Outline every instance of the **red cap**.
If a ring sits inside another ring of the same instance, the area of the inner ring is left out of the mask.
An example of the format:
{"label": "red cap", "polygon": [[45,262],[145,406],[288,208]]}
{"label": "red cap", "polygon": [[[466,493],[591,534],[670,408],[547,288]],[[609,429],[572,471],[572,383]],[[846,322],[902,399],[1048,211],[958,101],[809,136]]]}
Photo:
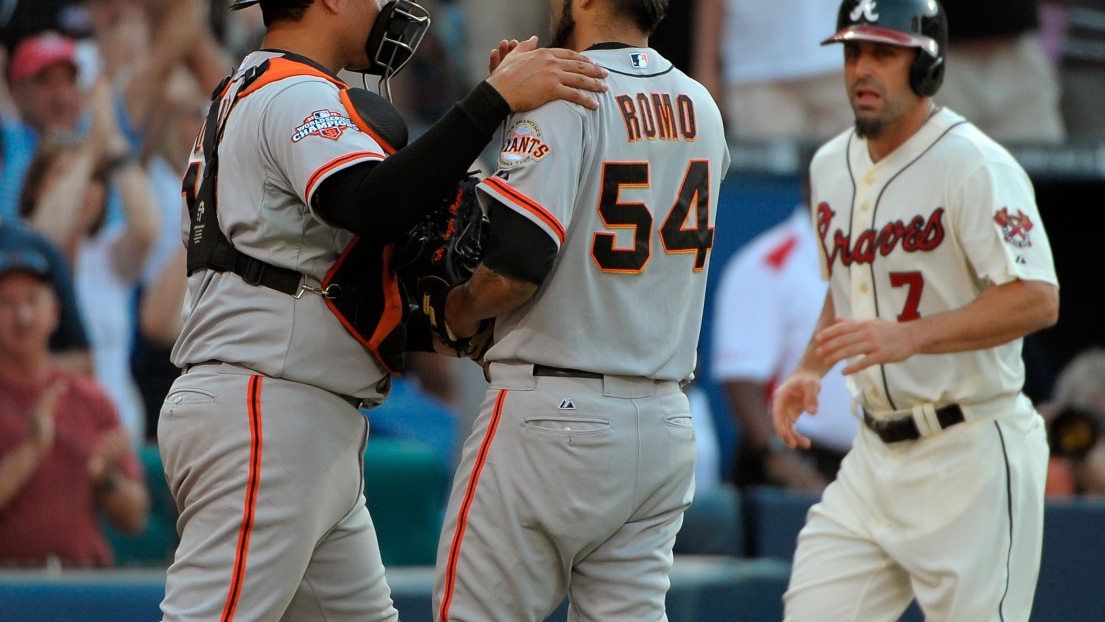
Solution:
{"label": "red cap", "polygon": [[34,76],[49,66],[58,63],[66,63],[76,69],[77,65],[75,59],[75,42],[54,32],[47,32],[25,39],[17,45],[12,56],[9,74],[10,82],[15,85],[27,78]]}

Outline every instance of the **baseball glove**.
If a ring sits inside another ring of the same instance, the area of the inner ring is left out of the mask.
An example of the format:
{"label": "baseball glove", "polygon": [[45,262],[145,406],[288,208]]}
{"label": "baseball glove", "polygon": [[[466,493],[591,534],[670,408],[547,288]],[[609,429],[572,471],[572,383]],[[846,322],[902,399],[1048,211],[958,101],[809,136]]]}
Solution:
{"label": "baseball glove", "polygon": [[454,288],[470,279],[478,267],[483,247],[490,229],[489,221],[479,205],[475,188],[481,180],[470,175],[459,182],[456,192],[444,202],[442,206],[428,215],[396,244],[392,262],[399,280],[411,295],[411,311],[425,315],[432,330],[445,345],[457,351],[458,355],[476,359],[490,347],[490,322],[486,322],[475,336],[459,340],[444,323],[444,306],[447,295]]}

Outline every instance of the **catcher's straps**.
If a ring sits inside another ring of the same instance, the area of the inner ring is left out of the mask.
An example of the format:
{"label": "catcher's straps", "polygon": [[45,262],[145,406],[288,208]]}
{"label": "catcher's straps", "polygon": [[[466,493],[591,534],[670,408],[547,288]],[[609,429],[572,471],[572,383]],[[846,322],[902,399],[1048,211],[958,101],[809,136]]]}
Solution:
{"label": "catcher's straps", "polygon": [[316,293],[326,298],[331,297],[331,286],[324,287],[315,284],[316,280],[305,274],[252,258],[239,252],[234,265],[230,270],[239,276],[248,284],[255,286],[263,286],[299,299],[306,292]]}

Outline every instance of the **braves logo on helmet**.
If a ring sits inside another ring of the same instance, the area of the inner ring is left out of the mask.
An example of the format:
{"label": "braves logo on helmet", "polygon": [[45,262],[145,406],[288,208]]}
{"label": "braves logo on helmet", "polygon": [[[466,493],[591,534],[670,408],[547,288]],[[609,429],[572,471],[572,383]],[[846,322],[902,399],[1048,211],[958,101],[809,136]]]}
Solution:
{"label": "braves logo on helmet", "polygon": [[854,22],[858,22],[862,17],[868,21],[874,23],[878,21],[879,15],[877,12],[877,0],[861,0],[859,4],[854,8],[850,15],[850,19]]}
{"label": "braves logo on helmet", "polygon": [[1019,210],[1016,215],[1009,214],[1008,208],[1004,207],[994,215],[994,221],[1001,227],[1005,241],[1019,248],[1025,248],[1031,246],[1031,241],[1029,235],[1034,226],[1029,217]]}

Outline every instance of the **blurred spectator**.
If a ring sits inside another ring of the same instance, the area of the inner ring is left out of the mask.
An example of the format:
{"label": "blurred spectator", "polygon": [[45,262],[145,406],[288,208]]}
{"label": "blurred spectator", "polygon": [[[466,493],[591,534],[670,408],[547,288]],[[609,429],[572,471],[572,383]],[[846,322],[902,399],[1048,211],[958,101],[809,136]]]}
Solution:
{"label": "blurred spectator", "polygon": [[723,389],[740,432],[740,444],[735,458],[733,481],[740,487],[766,484],[790,489],[819,492],[833,479],[855,436],[857,422],[851,412],[851,398],[841,371],[843,362],[822,379],[819,414],[802,416],[796,428],[813,442],[810,450],[791,450],[773,433],[768,400],[777,381],[788,376],[799,364],[821,311],[819,302],[824,300],[827,284],[820,278],[817,244],[809,210],[800,206],[790,218],[751,241],[725,267],[715,303],[714,355],[713,374]]}
{"label": "blurred spectator", "polygon": [[1095,347],[1084,351],[1069,362],[1056,381],[1053,401],[1040,409],[1049,423],[1049,439],[1052,449],[1046,493],[1050,495],[1066,494],[1105,495],[1105,397],[1105,348]]}
{"label": "blurred spectator", "polygon": [[24,176],[43,133],[52,132],[75,133],[78,129],[82,108],[82,95],[78,85],[74,42],[55,33],[48,32],[25,40],[16,47],[12,55],[8,72],[8,80],[13,100],[19,114],[20,119],[0,118],[0,133],[2,137],[2,168],[0,172],[0,217],[14,219]]}
{"label": "blurred spectator", "polygon": [[91,376],[94,370],[88,339],[77,303],[69,268],[58,250],[44,237],[29,229],[21,221],[10,221],[0,217],[0,253],[13,253],[30,252],[42,255],[48,262],[48,276],[59,299],[60,309],[59,327],[50,339],[50,350],[58,363],[72,370]]}
{"label": "blurred spectator", "polygon": [[1060,93],[1056,74],[1036,36],[1038,24],[1036,0],[942,0],[949,22],[949,41],[945,81],[935,100],[938,104],[948,106],[965,117],[999,142],[1020,141],[1060,142],[1066,138],[1059,107]]}
{"label": "blurred spectator", "polygon": [[1070,136],[1079,139],[1105,140],[1105,0],[1065,0],[1068,7],[1066,36],[1062,59],[1062,108],[1064,121]]}
{"label": "blurred spectator", "polygon": [[832,34],[840,4],[838,0],[699,0],[701,4],[695,21],[697,29],[695,75],[723,104],[729,135],[738,139],[798,138],[825,139],[847,129],[854,120],[843,81],[840,51],[820,46],[820,42]]}
{"label": "blurred spectator", "polygon": [[[53,140],[44,143],[28,170],[20,203],[20,214],[35,228],[56,244],[69,259],[74,271],[78,301],[90,333],[97,379],[113,398],[123,423],[135,441],[142,439],[145,420],[142,404],[130,372],[130,357],[135,329],[134,289],[158,232],[158,214],[146,171],[129,153],[127,142],[116,124],[109,87],[101,81],[92,92],[93,121],[88,140],[67,144]],[[110,181],[119,189],[126,221],[113,225],[106,223],[106,190]]]}
{"label": "blurred spectator", "polygon": [[52,364],[48,347],[49,337],[58,325],[59,311],[46,257],[30,249],[17,252],[0,252],[0,564],[42,564],[53,558],[66,565],[103,566],[112,563],[112,553],[98,524],[101,509],[112,524],[126,533],[140,533],[145,527],[149,502],[140,468],[106,396],[90,379]]}

